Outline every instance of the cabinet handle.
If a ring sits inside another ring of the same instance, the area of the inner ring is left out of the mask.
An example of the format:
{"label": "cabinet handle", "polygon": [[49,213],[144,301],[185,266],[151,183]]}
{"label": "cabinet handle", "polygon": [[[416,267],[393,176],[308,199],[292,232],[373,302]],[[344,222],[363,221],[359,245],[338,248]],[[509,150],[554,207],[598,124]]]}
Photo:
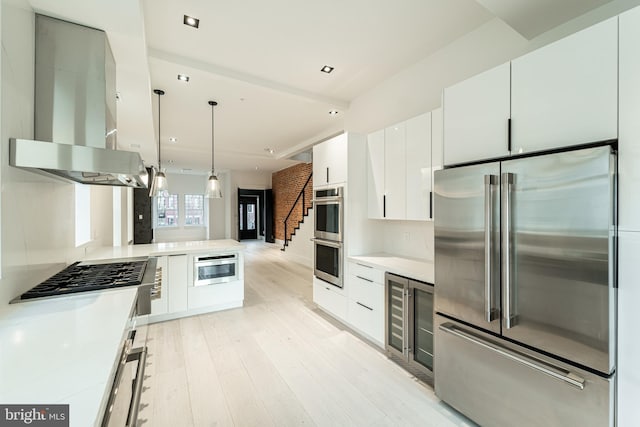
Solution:
{"label": "cabinet handle", "polygon": [[373,267],[371,266],[359,263],[356,263],[357,265],[371,269],[373,269]]}
{"label": "cabinet handle", "polygon": [[369,278],[360,277],[362,276],[357,275],[356,277],[360,279],[368,282],[373,283],[373,280],[367,279]]}
{"label": "cabinet handle", "polygon": [[433,219],[433,193],[431,190],[429,193],[429,218],[432,219]]}
{"label": "cabinet handle", "polygon": [[326,182],[329,183],[329,167],[327,167],[326,170]]}
{"label": "cabinet handle", "polygon": [[357,301],[356,302],[357,304],[371,311],[373,311],[373,308],[369,307],[368,306],[361,303]]}
{"label": "cabinet handle", "polygon": [[508,120],[508,130],[507,128],[508,134],[508,151],[511,152],[512,148],[512,136],[511,138],[512,130],[512,122],[510,117]]}
{"label": "cabinet handle", "polygon": [[383,218],[386,218],[386,195],[383,195]]}

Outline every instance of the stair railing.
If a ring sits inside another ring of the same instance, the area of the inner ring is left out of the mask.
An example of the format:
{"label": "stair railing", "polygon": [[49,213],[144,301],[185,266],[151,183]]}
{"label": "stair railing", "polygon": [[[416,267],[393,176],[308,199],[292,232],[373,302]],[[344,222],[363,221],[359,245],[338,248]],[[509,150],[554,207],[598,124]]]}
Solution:
{"label": "stair railing", "polygon": [[284,243],[281,249],[283,252],[288,245],[288,242],[292,239],[287,237],[287,225],[288,221],[295,209],[301,198],[302,202],[301,216],[298,222],[298,224],[303,221],[305,214],[305,209],[308,213],[308,209],[306,207],[306,200],[305,191],[311,180],[313,173],[310,174],[300,192],[299,193],[290,210],[283,222],[284,226]]}

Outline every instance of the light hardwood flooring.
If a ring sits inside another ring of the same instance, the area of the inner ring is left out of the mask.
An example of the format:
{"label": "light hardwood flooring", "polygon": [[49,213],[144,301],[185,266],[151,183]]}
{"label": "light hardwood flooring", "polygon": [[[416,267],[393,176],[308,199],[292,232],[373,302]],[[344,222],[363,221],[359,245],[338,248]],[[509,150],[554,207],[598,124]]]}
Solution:
{"label": "light hardwood flooring", "polygon": [[349,426],[467,426],[473,424],[439,401],[430,388],[387,359],[383,353],[326,318],[312,303],[312,269],[284,260],[279,247],[257,242],[248,244],[245,254],[245,302],[243,308],[224,311],[150,325],[149,333],[149,355],[139,418],[144,426]]}

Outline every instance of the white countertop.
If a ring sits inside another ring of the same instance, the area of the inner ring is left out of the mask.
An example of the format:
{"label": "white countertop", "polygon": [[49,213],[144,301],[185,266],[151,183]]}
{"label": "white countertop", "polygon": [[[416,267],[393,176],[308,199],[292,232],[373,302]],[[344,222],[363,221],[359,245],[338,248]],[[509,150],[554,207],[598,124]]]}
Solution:
{"label": "white countertop", "polygon": [[213,240],[174,242],[147,244],[130,245],[118,247],[111,247],[99,248],[87,254],[86,259],[91,260],[126,258],[146,256],[154,256],[173,255],[195,253],[202,253],[244,250],[244,245],[232,239],[224,239],[220,240]]}
{"label": "white countertop", "polygon": [[402,257],[396,255],[385,253],[374,253],[355,256],[349,256],[347,260],[357,262],[387,271],[391,273],[433,284],[434,282],[434,266],[432,261],[414,258]]}
{"label": "white countertop", "polygon": [[102,416],[106,398],[115,374],[115,363],[120,351],[127,323],[137,292],[137,287],[102,291],[8,305],[0,309],[0,402],[4,404],[70,404],[70,426],[84,427],[94,425]]}

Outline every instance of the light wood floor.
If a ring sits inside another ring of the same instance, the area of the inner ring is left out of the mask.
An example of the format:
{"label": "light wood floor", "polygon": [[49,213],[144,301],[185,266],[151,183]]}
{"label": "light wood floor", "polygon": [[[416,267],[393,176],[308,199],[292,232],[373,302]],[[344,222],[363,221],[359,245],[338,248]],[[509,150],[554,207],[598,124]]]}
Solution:
{"label": "light wood floor", "polygon": [[249,243],[245,255],[245,303],[243,308],[203,315],[151,325],[149,331],[149,358],[139,419],[144,420],[142,426],[314,426],[378,426],[393,425],[422,426],[466,426],[471,424],[438,400],[430,387],[420,382],[387,358],[383,353],[325,318],[312,303],[312,269],[285,261],[278,247],[262,243]]}

